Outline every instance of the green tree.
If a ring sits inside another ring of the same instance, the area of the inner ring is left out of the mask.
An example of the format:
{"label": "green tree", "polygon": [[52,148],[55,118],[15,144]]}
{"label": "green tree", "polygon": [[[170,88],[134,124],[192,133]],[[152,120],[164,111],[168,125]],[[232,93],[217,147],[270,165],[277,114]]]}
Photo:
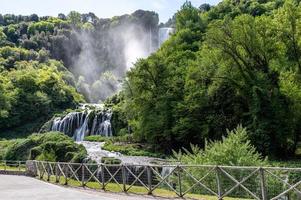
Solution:
{"label": "green tree", "polygon": [[288,63],[289,66],[297,69],[299,74],[301,74],[301,30],[300,32],[301,26],[301,5],[298,6],[297,2],[293,0],[287,0],[282,8],[278,9],[275,18],[275,24],[277,24],[277,28],[274,29],[279,35],[280,40],[283,42],[286,49],[286,57],[290,63]]}
{"label": "green tree", "polygon": [[256,147],[252,145],[248,137],[247,129],[239,125],[234,130],[230,131],[227,130],[227,133],[225,137],[223,137],[222,141],[207,142],[204,150],[196,146],[191,146],[191,152],[185,148],[184,151],[174,152],[175,160],[188,165],[214,165],[237,166],[262,166],[265,162],[262,156],[257,152]]}
{"label": "green tree", "polygon": [[202,30],[204,25],[199,15],[199,12],[197,8],[193,7],[190,1],[186,1],[181,8],[181,10],[180,11],[176,13],[176,28],[179,30],[183,29],[188,28],[194,31],[198,30]]}
{"label": "green tree", "polygon": [[3,33],[3,28],[0,28],[0,48],[4,43],[5,45],[5,42],[7,38],[4,32]]}
{"label": "green tree", "polygon": [[81,23],[81,14],[75,11],[71,11],[68,15],[67,18],[70,22],[73,27],[78,27]]}

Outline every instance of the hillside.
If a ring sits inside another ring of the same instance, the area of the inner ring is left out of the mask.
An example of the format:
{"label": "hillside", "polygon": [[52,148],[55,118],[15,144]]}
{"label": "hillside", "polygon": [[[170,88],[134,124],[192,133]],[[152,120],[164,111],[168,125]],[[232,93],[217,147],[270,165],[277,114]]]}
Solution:
{"label": "hillside", "polygon": [[[159,25],[158,15],[154,12],[138,10],[132,14],[108,19],[100,19],[92,13],[84,14],[72,12],[67,15],[60,14],[56,17],[40,17],[34,14],[29,16],[0,15],[0,137],[6,138],[31,134],[38,131],[42,125],[56,114],[69,109],[75,109],[79,103],[88,102],[94,103],[103,102],[113,110],[113,117],[112,121],[116,135],[122,136],[130,134],[135,142],[149,145],[153,151],[170,155],[173,150],[189,148],[192,143],[203,148],[208,140],[221,140],[227,133],[240,125],[245,128],[252,145],[264,156],[275,158],[287,158],[294,157],[300,138],[301,100],[301,4],[299,0],[225,0],[215,6],[204,4],[197,8],[187,1],[168,23]],[[173,34],[160,48],[158,35],[159,27],[173,27]],[[92,126],[90,121],[86,128]]]}
{"label": "hillside", "polygon": [[[128,49],[130,42],[142,41],[138,46],[138,50],[153,51],[158,38],[149,38],[144,34],[158,31],[158,15],[153,12],[139,10],[131,15],[125,15],[108,19],[100,19],[92,13],[82,14],[73,11],[67,16],[60,14],[56,17],[40,17],[35,14],[28,16],[18,16],[10,14],[0,15],[0,134],[7,138],[30,133],[38,130],[55,113],[74,108],[80,103],[86,102],[98,102],[113,94],[120,86],[120,80],[124,75],[127,68],[131,66],[137,55]],[[154,46],[146,46],[153,43]],[[130,31],[135,33],[130,35]]]}
{"label": "hillside", "polygon": [[225,0],[214,7],[205,4],[196,9],[187,1],[175,16],[176,33],[154,54],[147,58],[139,61],[127,74],[127,82],[121,95],[120,108],[124,108],[128,121],[133,130],[133,134],[140,140],[153,144],[157,148],[167,152],[171,150],[186,147],[193,143],[203,147],[206,140],[212,140],[221,139],[227,129],[231,130],[239,124],[247,128],[250,140],[263,155],[284,158],[294,155],[300,133],[300,111],[301,39],[300,31],[301,25],[301,8],[300,1],[289,0],[285,1],[243,1]]}

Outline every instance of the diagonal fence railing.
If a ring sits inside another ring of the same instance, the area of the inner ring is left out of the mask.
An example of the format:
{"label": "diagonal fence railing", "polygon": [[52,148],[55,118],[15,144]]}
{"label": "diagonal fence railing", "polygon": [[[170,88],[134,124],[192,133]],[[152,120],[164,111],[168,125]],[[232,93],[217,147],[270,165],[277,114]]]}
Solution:
{"label": "diagonal fence railing", "polygon": [[216,197],[216,199],[223,199],[228,196],[237,199],[288,200],[301,200],[301,168],[260,167],[219,166],[201,165],[122,165],[74,163],[53,162],[35,161],[27,161],[27,167],[31,174],[47,181],[69,185],[97,189],[139,193],[159,195],[164,194],[172,195],[175,197],[183,197],[204,199],[204,195],[209,196]]}

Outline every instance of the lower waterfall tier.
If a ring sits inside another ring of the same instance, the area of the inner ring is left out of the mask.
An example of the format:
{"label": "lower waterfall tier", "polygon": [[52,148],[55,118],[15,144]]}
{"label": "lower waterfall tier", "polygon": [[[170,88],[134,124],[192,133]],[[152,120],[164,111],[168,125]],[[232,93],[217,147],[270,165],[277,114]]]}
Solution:
{"label": "lower waterfall tier", "polygon": [[98,109],[92,110],[86,109],[81,111],[75,112],[71,112],[63,117],[58,117],[54,118],[53,123],[52,121],[51,131],[57,131],[62,132],[69,136],[74,138],[75,141],[83,141],[85,136],[94,135],[99,135],[107,137],[112,137],[112,124],[111,126],[112,111],[109,109]]}

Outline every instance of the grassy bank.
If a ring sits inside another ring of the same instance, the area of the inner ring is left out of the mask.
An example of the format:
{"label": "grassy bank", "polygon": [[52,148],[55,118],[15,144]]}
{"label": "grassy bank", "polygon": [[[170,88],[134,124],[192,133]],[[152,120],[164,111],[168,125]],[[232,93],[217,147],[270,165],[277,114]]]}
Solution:
{"label": "grassy bank", "polygon": [[146,144],[139,143],[134,140],[131,135],[126,135],[122,136],[118,136],[107,138],[109,137],[95,136],[91,136],[85,137],[86,142],[87,141],[96,142],[105,142],[104,146],[101,148],[108,151],[119,152],[123,154],[123,155],[132,156],[139,156],[160,157],[160,158],[164,157],[164,155],[157,152],[154,152],[150,146]]}
{"label": "grassy bank", "polygon": [[26,166],[24,165],[19,166],[21,167],[15,166],[9,166],[2,164],[0,164],[0,170],[13,171],[20,171],[25,172],[26,170]]}
{"label": "grassy bank", "polygon": [[[178,197],[175,192],[165,189],[158,188],[160,189],[155,189],[152,194],[152,195],[160,197],[169,198],[176,198]],[[206,200],[217,200],[218,198],[213,196],[207,195],[191,194],[187,194],[183,197],[187,199]],[[148,191],[145,187],[141,186],[133,186],[126,192],[130,193],[142,195],[147,195]],[[114,192],[123,192],[122,185],[115,183],[108,183],[105,188],[105,191]],[[85,188],[94,189],[94,190],[98,190],[102,189],[102,185],[100,183],[91,181],[85,184]],[[68,184],[66,185],[73,187],[82,187],[82,183],[81,182],[74,179],[68,179]],[[55,176],[50,176],[50,178],[49,182],[54,183],[62,185],[65,185],[65,179],[64,177],[60,177],[58,183],[56,183],[55,178]],[[248,200],[250,199],[237,198],[236,198],[227,197],[222,199],[226,200]],[[47,181],[47,176],[44,176],[42,180]],[[126,185],[126,189],[130,187],[130,185]]]}

